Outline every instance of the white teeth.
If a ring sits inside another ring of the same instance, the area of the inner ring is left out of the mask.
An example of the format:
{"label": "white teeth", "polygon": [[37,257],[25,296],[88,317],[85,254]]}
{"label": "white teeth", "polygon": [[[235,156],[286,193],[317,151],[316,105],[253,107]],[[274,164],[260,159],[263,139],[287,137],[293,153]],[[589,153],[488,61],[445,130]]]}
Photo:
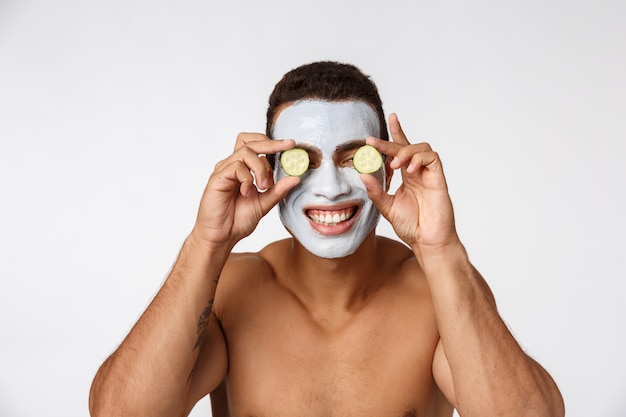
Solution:
{"label": "white teeth", "polygon": [[341,222],[348,220],[352,217],[352,213],[348,211],[343,211],[341,214],[337,213],[332,214],[328,213],[324,215],[325,214],[314,213],[310,213],[309,216],[313,222],[324,225],[328,226],[332,226],[336,225]]}

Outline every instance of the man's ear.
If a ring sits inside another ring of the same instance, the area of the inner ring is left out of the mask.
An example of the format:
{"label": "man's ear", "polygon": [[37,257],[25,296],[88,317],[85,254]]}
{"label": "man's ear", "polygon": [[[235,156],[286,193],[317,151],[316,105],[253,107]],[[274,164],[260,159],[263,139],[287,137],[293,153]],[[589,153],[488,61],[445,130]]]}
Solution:
{"label": "man's ear", "polygon": [[390,166],[391,161],[393,158],[386,156],[384,158],[385,181],[385,191],[387,191],[388,192],[390,188],[390,184],[393,176],[394,171]]}

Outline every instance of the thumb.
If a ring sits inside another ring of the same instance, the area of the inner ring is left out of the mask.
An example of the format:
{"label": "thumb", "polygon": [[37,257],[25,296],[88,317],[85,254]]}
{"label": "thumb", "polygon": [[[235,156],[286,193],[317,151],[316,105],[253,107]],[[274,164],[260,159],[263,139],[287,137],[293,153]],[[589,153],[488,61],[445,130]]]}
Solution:
{"label": "thumb", "polygon": [[372,201],[381,214],[386,218],[389,212],[391,205],[393,201],[393,196],[389,195],[382,187],[378,180],[374,176],[366,174],[361,174],[361,179],[365,186],[369,197]]}
{"label": "thumb", "polygon": [[264,216],[281,200],[286,196],[288,192],[300,182],[300,177],[293,176],[289,176],[280,180],[266,191],[259,195],[259,202],[261,206],[262,214]]}

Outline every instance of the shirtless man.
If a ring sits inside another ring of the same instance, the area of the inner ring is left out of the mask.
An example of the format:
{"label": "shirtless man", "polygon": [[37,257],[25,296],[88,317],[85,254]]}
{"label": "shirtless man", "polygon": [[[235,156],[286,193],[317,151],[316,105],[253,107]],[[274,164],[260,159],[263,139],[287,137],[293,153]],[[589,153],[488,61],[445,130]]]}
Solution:
{"label": "shirtless man", "polygon": [[[94,379],[90,397],[91,416],[186,416],[198,400],[211,392],[213,416],[257,417],[349,417],[451,416],[455,407],[462,417],[511,416],[564,416],[564,408],[560,392],[546,370],[524,353],[497,313],[492,293],[479,273],[473,268],[455,230],[453,211],[439,156],[425,143],[410,145],[395,115],[389,116],[390,142],[380,100],[375,85],[354,66],[325,62],[306,65],[289,72],[276,87],[269,102],[267,134],[242,133],[238,136],[233,154],[217,164],[204,193],[196,221],[166,282],[118,349],[105,361]],[[231,254],[234,244],[252,232],[261,218],[278,203],[281,220],[293,237],[270,244],[257,253]],[[307,149],[311,158],[310,169],[301,178],[287,176],[273,156],[296,146]],[[366,142],[387,156],[383,168],[375,174],[360,174],[351,167],[354,150]],[[403,243],[374,235],[379,213],[390,222]],[[393,172],[403,177],[395,196],[387,192]]]}

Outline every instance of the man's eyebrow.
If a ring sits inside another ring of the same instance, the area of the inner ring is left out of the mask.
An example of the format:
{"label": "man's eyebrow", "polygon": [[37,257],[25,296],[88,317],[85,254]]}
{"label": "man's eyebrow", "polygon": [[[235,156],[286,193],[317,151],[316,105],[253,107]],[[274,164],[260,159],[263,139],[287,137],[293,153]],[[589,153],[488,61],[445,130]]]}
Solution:
{"label": "man's eyebrow", "polygon": [[338,145],[335,150],[335,153],[349,152],[357,149],[364,145],[365,145],[365,140],[354,140]]}
{"label": "man's eyebrow", "polygon": [[321,152],[318,148],[305,144],[297,144],[296,147],[299,148],[306,150],[310,155],[316,156],[320,158],[321,160]]}

